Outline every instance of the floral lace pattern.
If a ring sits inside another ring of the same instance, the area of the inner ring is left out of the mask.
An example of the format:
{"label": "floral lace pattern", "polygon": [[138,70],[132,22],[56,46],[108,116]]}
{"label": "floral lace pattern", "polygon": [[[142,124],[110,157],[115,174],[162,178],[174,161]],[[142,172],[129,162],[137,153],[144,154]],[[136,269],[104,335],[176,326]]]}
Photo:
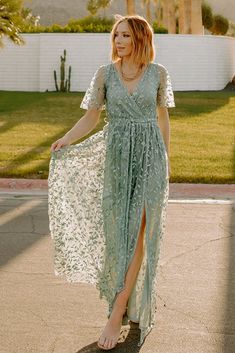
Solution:
{"label": "floral lace pattern", "polygon": [[137,321],[141,330],[140,346],[155,323],[157,282],[157,265],[166,222],[166,210],[169,192],[169,181],[166,150],[157,120],[157,106],[175,107],[174,98],[169,73],[163,65],[154,63],[149,64],[133,92],[129,93],[113,63],[100,66],[95,73],[80,105],[84,109],[95,108],[99,110],[106,110],[106,124],[102,130],[94,134],[80,143],[65,147],[56,152],[52,152],[49,169],[48,188],[48,211],[51,236],[54,240],[54,256],[55,274],[64,276],[70,282],[84,282],[94,284],[100,293],[100,298],[105,298],[109,305],[108,318],[111,312],[116,295],[124,288],[125,275],[132,260],[137,242],[144,206],[146,213],[146,224],[144,238],[144,258],[128,303],[127,313],[123,320],[123,325],[130,320]]}

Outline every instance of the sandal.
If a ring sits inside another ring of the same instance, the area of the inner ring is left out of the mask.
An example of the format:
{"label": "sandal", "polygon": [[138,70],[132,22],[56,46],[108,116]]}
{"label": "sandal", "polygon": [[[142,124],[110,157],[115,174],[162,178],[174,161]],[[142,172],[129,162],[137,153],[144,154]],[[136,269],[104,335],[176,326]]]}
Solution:
{"label": "sandal", "polygon": [[[100,346],[98,341],[97,344],[97,345],[100,349],[105,350],[109,350],[114,349],[117,345],[120,334],[119,332],[119,334],[115,339],[115,344],[109,348],[105,348],[105,347],[101,345]],[[113,342],[113,339],[112,340]]]}
{"label": "sandal", "polygon": [[[120,330],[119,334],[113,339],[111,340],[115,342],[110,348],[106,348],[103,346],[99,344],[99,341],[101,336],[100,335],[98,342],[97,340],[97,345],[100,349],[105,350],[109,350],[113,349],[117,346],[118,340],[119,339],[121,330]],[[128,307],[126,307],[123,316],[123,318],[126,313]]]}

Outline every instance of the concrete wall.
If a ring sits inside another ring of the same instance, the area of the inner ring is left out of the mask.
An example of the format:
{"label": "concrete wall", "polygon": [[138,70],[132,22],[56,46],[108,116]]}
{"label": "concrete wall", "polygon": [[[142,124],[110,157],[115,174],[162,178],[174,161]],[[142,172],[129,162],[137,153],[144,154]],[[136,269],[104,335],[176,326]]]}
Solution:
{"label": "concrete wall", "polygon": [[[33,91],[55,91],[53,72],[55,68],[59,76],[60,56],[65,48],[67,52],[67,66],[72,65],[71,91],[85,91],[95,71],[99,66],[110,62],[110,34],[60,34],[41,34],[24,34],[23,36],[26,41],[26,45],[19,47],[5,40],[5,48],[1,50],[0,61],[0,90]],[[174,90],[178,91],[189,90],[222,90],[235,74],[235,38],[221,36],[201,35],[175,35],[155,34],[156,56],[154,61],[165,65],[170,74]]]}

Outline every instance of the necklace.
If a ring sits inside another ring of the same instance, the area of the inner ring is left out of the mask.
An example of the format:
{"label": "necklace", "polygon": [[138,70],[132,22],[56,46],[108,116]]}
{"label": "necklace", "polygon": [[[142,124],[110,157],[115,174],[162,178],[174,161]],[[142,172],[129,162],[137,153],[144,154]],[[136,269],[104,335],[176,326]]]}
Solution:
{"label": "necklace", "polygon": [[140,74],[142,70],[142,65],[140,65],[136,73],[132,76],[131,77],[126,75],[125,73],[124,75],[122,64],[122,59],[121,61],[121,72],[122,78],[126,81],[131,81],[137,78]]}

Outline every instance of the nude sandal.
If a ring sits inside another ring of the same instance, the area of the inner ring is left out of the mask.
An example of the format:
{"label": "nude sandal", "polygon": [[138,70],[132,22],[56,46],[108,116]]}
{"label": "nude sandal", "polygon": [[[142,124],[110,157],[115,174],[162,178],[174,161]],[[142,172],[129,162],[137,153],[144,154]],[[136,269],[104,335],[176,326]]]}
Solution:
{"label": "nude sandal", "polygon": [[[112,341],[115,341],[115,344],[109,348],[106,348],[101,345],[99,345],[99,340],[97,341],[97,345],[100,349],[105,350],[109,350],[113,349],[117,346],[118,340],[120,336],[120,331],[118,335],[115,339],[112,339]],[[123,315],[123,317],[125,316],[128,308],[127,306],[126,309]],[[99,338],[100,340],[100,337]]]}
{"label": "nude sandal", "polygon": [[119,334],[115,340],[116,343],[112,346],[110,347],[112,348],[106,348],[100,345],[99,344],[97,341],[97,345],[100,349],[105,350],[109,350],[114,349],[117,345],[120,334]]}

